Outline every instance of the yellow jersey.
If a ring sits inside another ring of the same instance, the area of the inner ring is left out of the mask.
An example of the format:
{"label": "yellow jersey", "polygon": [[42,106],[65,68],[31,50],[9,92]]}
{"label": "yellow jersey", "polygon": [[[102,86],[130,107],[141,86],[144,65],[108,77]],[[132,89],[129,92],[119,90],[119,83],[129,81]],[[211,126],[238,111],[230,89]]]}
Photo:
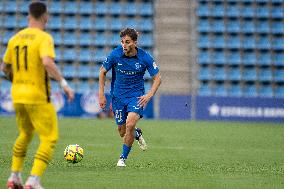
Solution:
{"label": "yellow jersey", "polygon": [[12,64],[13,74],[12,88],[11,90],[12,98],[14,103],[33,104],[42,104],[50,102],[50,83],[48,74],[46,71],[42,62],[42,57],[47,57],[55,58],[54,44],[53,39],[51,35],[39,29],[35,28],[27,28],[20,31],[11,38],[8,43],[7,49],[4,55],[3,61],[7,64]]}

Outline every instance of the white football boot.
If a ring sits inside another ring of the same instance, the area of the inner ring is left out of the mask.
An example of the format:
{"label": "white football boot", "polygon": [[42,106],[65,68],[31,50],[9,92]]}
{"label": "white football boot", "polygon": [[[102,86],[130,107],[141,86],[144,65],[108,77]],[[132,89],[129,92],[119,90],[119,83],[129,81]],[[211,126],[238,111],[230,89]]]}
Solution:
{"label": "white football boot", "polygon": [[35,177],[30,176],[25,184],[25,188],[23,189],[44,189],[40,184],[39,179],[35,179]]}
{"label": "white football boot", "polygon": [[138,141],[137,141],[139,146],[141,150],[145,151],[147,149],[147,145],[143,137],[142,136],[141,134],[139,138],[138,137]]}
{"label": "white football boot", "polygon": [[7,184],[7,188],[10,189],[23,189],[23,185],[21,176],[19,176],[21,175],[17,176],[13,174],[11,174],[11,175],[8,179]]}
{"label": "white football boot", "polygon": [[117,167],[124,167],[127,165],[125,163],[125,159],[124,158],[120,158],[117,163]]}

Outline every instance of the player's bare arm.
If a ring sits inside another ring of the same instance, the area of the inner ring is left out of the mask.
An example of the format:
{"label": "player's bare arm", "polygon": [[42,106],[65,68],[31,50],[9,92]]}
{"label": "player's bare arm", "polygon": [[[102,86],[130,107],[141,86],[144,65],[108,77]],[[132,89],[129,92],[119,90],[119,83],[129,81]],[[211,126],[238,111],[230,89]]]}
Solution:
{"label": "player's bare arm", "polygon": [[8,80],[11,81],[13,80],[13,74],[12,65],[11,64],[7,64],[3,62],[2,62],[1,66],[1,70],[5,75]]}
{"label": "player's bare arm", "polygon": [[46,56],[47,57],[43,57],[42,60],[44,66],[50,77],[54,78],[56,81],[60,83],[60,85],[63,89],[68,98],[68,101],[72,101],[74,98],[74,93],[72,89],[69,86],[66,80],[63,78],[61,74],[57,68],[55,63],[54,62],[53,58]]}
{"label": "player's bare arm", "polygon": [[105,108],[106,104],[106,98],[104,94],[104,92],[105,80],[107,71],[103,66],[100,68],[99,79],[99,104],[102,109]]}
{"label": "player's bare arm", "polygon": [[159,87],[161,83],[161,76],[160,72],[158,73],[154,76],[153,77],[153,83],[151,88],[148,93],[140,97],[137,98],[139,98],[138,105],[144,107],[145,107],[150,100],[155,94]]}

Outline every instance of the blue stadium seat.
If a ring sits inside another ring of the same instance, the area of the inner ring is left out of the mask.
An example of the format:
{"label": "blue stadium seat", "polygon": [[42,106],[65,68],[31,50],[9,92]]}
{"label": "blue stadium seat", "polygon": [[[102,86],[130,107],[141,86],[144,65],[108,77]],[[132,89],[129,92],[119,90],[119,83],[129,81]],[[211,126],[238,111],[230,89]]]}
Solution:
{"label": "blue stadium seat", "polygon": [[153,37],[152,33],[148,34],[143,34],[140,36],[139,43],[142,47],[152,47],[154,43]]}
{"label": "blue stadium seat", "polygon": [[63,73],[64,77],[69,78],[73,78],[78,76],[77,73],[77,68],[72,64],[66,64],[65,66],[64,64]]}
{"label": "blue stadium seat", "polygon": [[[99,63],[98,63],[94,65],[93,72],[95,78],[98,78],[99,76],[99,71],[102,65]],[[112,78],[110,77],[112,72],[110,70],[107,74],[107,78]]]}
{"label": "blue stadium seat", "polygon": [[225,6],[223,4],[219,3],[217,5],[216,3],[213,7],[212,5],[211,12],[210,16],[219,17],[224,17],[225,15]]}
{"label": "blue stadium seat", "polygon": [[245,5],[247,6],[243,6],[240,10],[240,14],[241,12],[240,16],[247,18],[252,18],[256,15],[255,14],[256,11],[253,5]]}
{"label": "blue stadium seat", "polygon": [[268,34],[270,32],[270,28],[269,21],[267,20],[258,20],[257,24],[256,25],[256,32],[261,33]]}
{"label": "blue stadium seat", "polygon": [[253,35],[245,35],[244,37],[243,35],[242,43],[242,47],[245,49],[254,49],[256,46],[256,41]]}
{"label": "blue stadium seat", "polygon": [[77,16],[68,16],[66,17],[65,18],[63,24],[63,26],[64,28],[69,30],[73,30],[77,29],[78,25],[79,25],[77,20],[76,17]]}
{"label": "blue stadium seat", "polygon": [[265,82],[266,81],[272,81],[272,70],[269,68],[263,68],[261,69],[260,70],[258,76],[258,80]]}
{"label": "blue stadium seat", "polygon": [[105,2],[96,2],[95,5],[95,14],[99,15],[103,15],[107,14],[109,10],[108,9],[108,4]]}
{"label": "blue stadium seat", "polygon": [[237,81],[241,80],[241,73],[240,68],[236,67],[230,67],[232,68],[228,71],[227,78],[232,81]]}
{"label": "blue stadium seat", "polygon": [[9,29],[13,29],[17,27],[17,19],[16,15],[6,15],[5,17],[4,15],[4,20],[3,24],[4,28]]}
{"label": "blue stadium seat", "polygon": [[110,14],[115,15],[119,15],[123,13],[123,7],[122,3],[118,2],[110,2],[109,5],[109,10]]}
{"label": "blue stadium seat", "polygon": [[199,4],[197,9],[196,12],[197,16],[201,17],[208,16],[211,14],[211,11],[208,5],[206,4]]}
{"label": "blue stadium seat", "polygon": [[48,11],[51,13],[55,14],[59,14],[63,12],[64,8],[63,2],[61,1],[51,1],[49,5],[49,7]]}
{"label": "blue stadium seat", "polygon": [[78,39],[80,45],[83,46],[88,46],[92,44],[93,38],[90,32],[81,32],[79,39],[79,41]]}
{"label": "blue stadium seat", "polygon": [[256,17],[261,18],[268,18],[269,16],[269,6],[263,5],[261,6],[257,6],[256,13]]}
{"label": "blue stadium seat", "polygon": [[112,18],[110,21],[109,28],[114,31],[120,31],[124,26],[123,20],[122,19],[118,17],[119,18]]}
{"label": "blue stadium seat", "polygon": [[9,13],[16,13],[18,9],[17,8],[17,2],[19,1],[6,1],[4,7],[4,12]]}
{"label": "blue stadium seat", "polygon": [[256,31],[256,27],[253,21],[254,20],[243,20],[241,28],[241,32],[246,33],[254,33]]}
{"label": "blue stadium seat", "polygon": [[258,55],[258,59],[257,61],[259,65],[271,65],[272,61],[271,54],[269,51],[263,51],[265,52],[260,52],[259,57]]}
{"label": "blue stadium seat", "polygon": [[209,64],[211,61],[210,55],[209,51],[199,51],[198,58],[198,63],[201,64]]}
{"label": "blue stadium seat", "polygon": [[95,22],[95,29],[98,30],[102,31],[107,30],[109,26],[108,25],[108,20],[106,18],[102,17],[96,17],[94,24]]}
{"label": "blue stadium seat", "polygon": [[226,46],[226,39],[225,35],[217,35],[213,37],[212,40],[212,47],[217,48],[225,48]]}
{"label": "blue stadium seat", "polygon": [[91,16],[83,16],[80,18],[79,25],[79,29],[82,30],[89,30],[93,29],[95,23],[93,21]]}
{"label": "blue stadium seat", "polygon": [[58,29],[62,28],[63,24],[63,21],[61,17],[59,16],[50,16],[49,21],[47,24],[47,28],[52,29],[56,29],[60,30]]}
{"label": "blue stadium seat", "polygon": [[108,42],[108,38],[105,33],[97,33],[94,39],[92,40],[94,40],[94,44],[98,46],[105,46]]}
{"label": "blue stadium seat", "polygon": [[255,85],[251,84],[248,84],[244,86],[243,89],[243,96],[248,97],[257,97],[258,95],[257,89]]}
{"label": "blue stadium seat", "polygon": [[284,32],[284,22],[282,21],[273,21],[271,25],[271,32],[274,34],[283,34]]}
{"label": "blue stadium seat", "polygon": [[135,2],[128,2],[124,3],[123,13],[129,16],[139,15],[139,11],[138,6]]}
{"label": "blue stadium seat", "polygon": [[64,7],[63,12],[65,14],[77,14],[75,13],[79,12],[80,5],[79,2],[73,1],[67,1],[64,3]]}
{"label": "blue stadium seat", "polygon": [[282,52],[283,53],[279,52],[277,52],[274,54],[273,61],[273,65],[280,66],[284,66],[284,53]]}
{"label": "blue stadium seat", "polygon": [[208,19],[200,19],[198,23],[197,30],[200,32],[209,32],[211,27],[210,22]]}
{"label": "blue stadium seat", "polygon": [[232,51],[228,53],[227,63],[233,65],[237,65],[241,64],[241,57],[240,52],[236,51]]}
{"label": "blue stadium seat", "polygon": [[80,14],[84,14],[82,15],[86,14],[89,15],[93,13],[94,12],[93,7],[93,3],[90,1],[80,1],[79,10],[78,10]]}
{"label": "blue stadium seat", "polygon": [[223,51],[217,51],[213,53],[212,52],[212,57],[211,61],[212,60],[211,62],[217,65],[223,65],[227,63],[226,56],[225,52]]}
{"label": "blue stadium seat", "polygon": [[78,43],[78,39],[80,38],[78,38],[76,33],[74,32],[65,32],[63,38],[63,43],[66,45],[75,45]]}
{"label": "blue stadium seat", "polygon": [[111,35],[110,39],[109,44],[113,46],[118,46],[120,43],[120,38],[118,34],[115,33]]}
{"label": "blue stadium seat", "polygon": [[213,95],[218,96],[228,96],[228,91],[225,85],[226,84],[217,84],[213,89]]}
{"label": "blue stadium seat", "polygon": [[[124,27],[134,28],[138,28],[139,24],[137,19],[135,18],[129,18],[125,20],[123,24]],[[140,29],[141,27],[143,31],[144,30],[143,26],[145,25],[141,26]],[[147,24],[151,24],[149,23],[151,22],[147,23]],[[144,26],[147,27],[149,26]],[[151,30],[150,28],[149,30]]]}
{"label": "blue stadium seat", "polygon": [[247,65],[255,65],[257,61],[256,59],[256,55],[255,52],[251,51],[252,52],[244,52],[242,58],[242,64]]}
{"label": "blue stadium seat", "polygon": [[276,19],[280,19],[284,17],[284,10],[283,6],[272,6],[271,15],[272,18]]}
{"label": "blue stadium seat", "polygon": [[7,44],[9,40],[15,33],[16,32],[10,31],[7,30],[4,34],[3,37],[2,41],[3,39],[2,43],[4,44]]}
{"label": "blue stadium seat", "polygon": [[242,90],[240,84],[232,84],[228,89],[228,95],[234,97],[241,97],[242,95]]}
{"label": "blue stadium seat", "polygon": [[154,13],[153,3],[151,2],[142,2],[140,6],[140,15],[145,16],[152,16]]}
{"label": "blue stadium seat", "polygon": [[72,48],[65,48],[62,53],[62,59],[65,61],[72,61],[72,62],[77,59],[78,59],[76,49]]}
{"label": "blue stadium seat", "polygon": [[28,21],[27,17],[23,16],[21,17],[20,17],[17,25],[18,27],[23,28],[28,26]]}
{"label": "blue stadium seat", "polygon": [[95,51],[94,56],[94,60],[97,62],[101,62],[105,60],[106,56],[106,52],[101,48],[100,48],[96,50]]}
{"label": "blue stadium seat", "polygon": [[61,61],[63,59],[62,56],[61,50],[59,48],[55,48],[55,56],[56,54],[55,61],[57,62]]}
{"label": "blue stadium seat", "polygon": [[275,87],[275,94],[274,92],[275,97],[279,97],[283,98],[284,96],[284,86],[283,85],[279,85]]}
{"label": "blue stadium seat", "polygon": [[80,53],[78,55],[79,61],[82,62],[88,62],[92,61],[92,56],[94,56],[89,48],[80,48]]}
{"label": "blue stadium seat", "polygon": [[239,33],[241,29],[241,27],[240,20],[238,19],[232,19],[228,21],[226,25],[226,31],[230,33]]}
{"label": "blue stadium seat", "polygon": [[211,69],[208,67],[200,67],[199,72],[199,79],[202,80],[208,80],[212,79]]}
{"label": "blue stadium seat", "polygon": [[237,49],[241,47],[241,40],[239,36],[237,35],[232,35],[228,36],[228,37],[226,41],[226,47],[230,49]]}
{"label": "blue stadium seat", "polygon": [[153,20],[154,19],[145,18],[143,19],[142,19],[139,21],[137,26],[140,31],[152,31],[154,27]]}
{"label": "blue stadium seat", "polygon": [[212,78],[213,80],[222,81],[226,80],[227,76],[226,70],[225,67],[215,67],[212,71]]}
{"label": "blue stadium seat", "polygon": [[255,68],[245,68],[242,73],[242,79],[246,81],[255,81],[257,78],[257,72]]}
{"label": "blue stadium seat", "polygon": [[199,48],[209,48],[211,43],[210,44],[210,39],[209,35],[204,34],[200,34],[198,39],[198,43],[197,44]]}
{"label": "blue stadium seat", "polygon": [[62,36],[61,38],[61,33],[56,31],[51,31],[50,33],[52,36],[54,40],[54,44],[56,45],[60,45],[64,43],[62,42],[64,42]]}
{"label": "blue stadium seat", "polygon": [[227,7],[226,12],[226,16],[231,17],[237,18],[239,17],[241,13],[240,12],[240,7],[237,7],[239,6],[235,3],[236,4],[229,4]]}
{"label": "blue stadium seat", "polygon": [[262,85],[259,89],[258,95],[261,97],[272,97],[274,96],[272,86],[270,85]]}
{"label": "blue stadium seat", "polygon": [[212,25],[210,29],[210,31],[215,32],[225,32],[226,29],[225,24],[223,19],[220,19],[212,21]]}
{"label": "blue stadium seat", "polygon": [[275,50],[284,50],[284,37],[274,37],[274,39],[272,41],[272,48]]}
{"label": "blue stadium seat", "polygon": [[85,64],[81,64],[77,69],[77,76],[81,78],[88,78],[92,77],[92,71],[90,66]]}
{"label": "blue stadium seat", "polygon": [[284,70],[282,69],[278,69],[274,70],[274,79],[273,77],[274,81],[279,82],[283,82],[284,80]]}
{"label": "blue stadium seat", "polygon": [[204,83],[203,84],[201,83],[199,88],[198,93],[200,96],[210,96],[212,93],[211,89],[209,85]]}
{"label": "blue stadium seat", "polygon": [[267,35],[265,36],[259,36],[259,39],[257,41],[257,48],[259,49],[266,50],[270,50],[271,46],[271,42],[269,36]]}

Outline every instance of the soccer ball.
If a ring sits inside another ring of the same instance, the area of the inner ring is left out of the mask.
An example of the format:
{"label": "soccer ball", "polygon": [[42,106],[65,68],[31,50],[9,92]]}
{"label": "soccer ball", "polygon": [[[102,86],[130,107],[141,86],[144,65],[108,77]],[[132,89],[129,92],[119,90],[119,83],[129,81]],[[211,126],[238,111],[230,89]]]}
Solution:
{"label": "soccer ball", "polygon": [[70,145],[69,145],[65,148],[64,153],[64,157],[66,161],[72,163],[76,163],[80,162],[83,158],[83,148],[81,147],[77,144],[72,144]]}

